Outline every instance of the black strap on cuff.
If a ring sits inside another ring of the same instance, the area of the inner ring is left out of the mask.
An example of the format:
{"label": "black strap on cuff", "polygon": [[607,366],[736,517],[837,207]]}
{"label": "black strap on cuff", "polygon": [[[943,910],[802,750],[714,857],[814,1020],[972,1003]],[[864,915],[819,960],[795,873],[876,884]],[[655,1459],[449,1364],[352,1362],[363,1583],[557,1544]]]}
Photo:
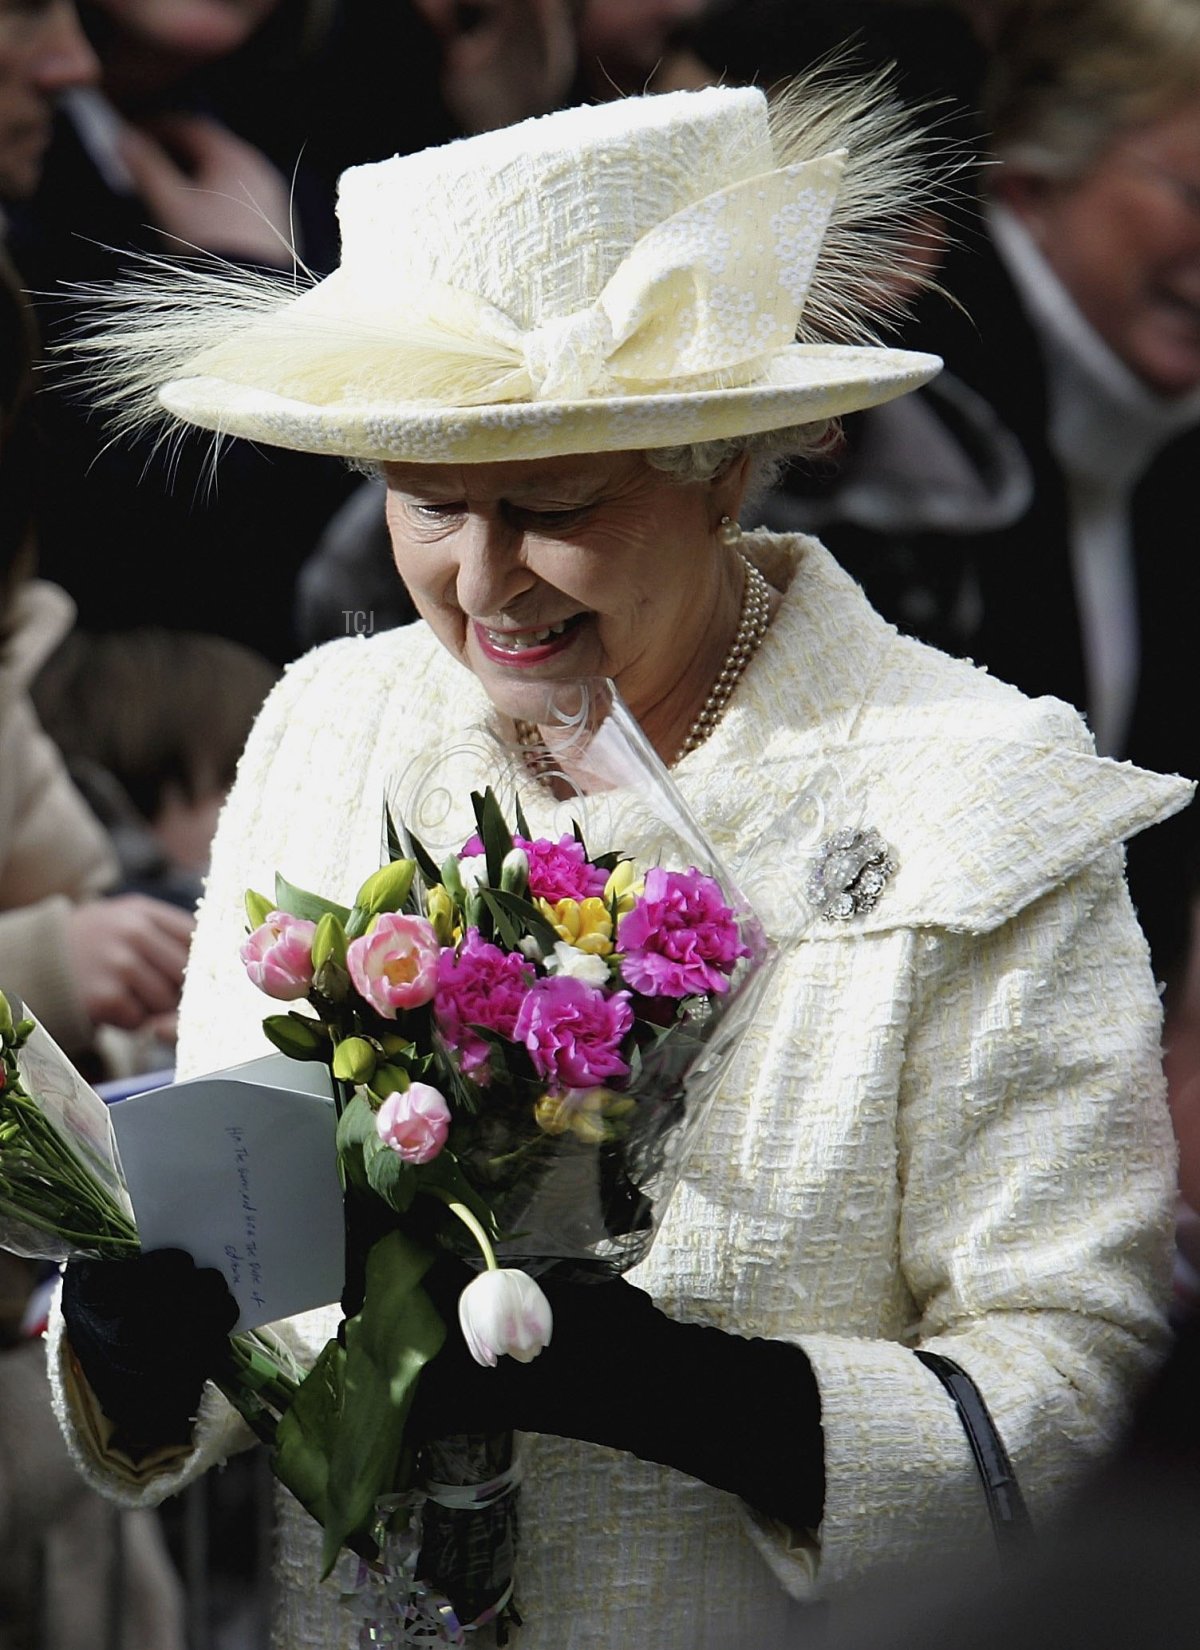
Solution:
{"label": "black strap on cuff", "polygon": [[1023,1547],[1032,1530],[1032,1521],[1004,1443],[973,1379],[954,1361],[939,1354],[916,1349],[915,1357],[937,1377],[953,1400],[973,1455],[983,1487],[996,1544],[1003,1560],[1008,1561]]}

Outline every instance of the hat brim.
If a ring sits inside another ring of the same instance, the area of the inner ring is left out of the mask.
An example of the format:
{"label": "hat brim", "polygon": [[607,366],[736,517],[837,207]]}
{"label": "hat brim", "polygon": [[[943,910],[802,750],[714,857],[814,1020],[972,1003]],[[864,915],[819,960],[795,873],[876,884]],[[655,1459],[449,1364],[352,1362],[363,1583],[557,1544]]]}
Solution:
{"label": "hat brim", "polygon": [[158,394],[162,404],[175,418],[211,431],[289,449],[373,461],[472,463],[545,458],[577,453],[649,449],[747,435],[837,417],[891,400],[928,382],[943,365],[937,356],[888,348],[797,344],[780,353],[759,380],[741,387],[555,402],[541,401],[450,407],[424,402],[340,402],[312,404],[208,375],[169,381]]}

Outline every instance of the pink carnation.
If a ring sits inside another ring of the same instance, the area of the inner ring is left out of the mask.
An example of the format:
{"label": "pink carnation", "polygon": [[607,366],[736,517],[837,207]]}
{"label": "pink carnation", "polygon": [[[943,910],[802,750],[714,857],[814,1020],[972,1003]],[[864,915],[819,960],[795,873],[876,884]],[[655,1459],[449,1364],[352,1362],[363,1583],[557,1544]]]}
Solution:
{"label": "pink carnation", "polygon": [[696,994],[722,993],[728,990],[728,976],[739,958],[750,954],[742,942],[732,910],[726,905],[719,884],[693,867],[683,873],[653,868],[646,874],[644,895],[620,923],[621,974],[628,985],[645,996],[680,998]]}
{"label": "pink carnation", "polygon": [[558,975],[538,981],[527,993],[514,1027],[514,1039],[525,1044],[538,1073],[549,1081],[553,1092],[574,1088],[590,1088],[628,1074],[629,1066],[620,1053],[620,1044],[634,1023],[629,994],[621,991],[609,995],[572,976]]}
{"label": "pink carnation", "polygon": [[[542,838],[530,840],[516,834],[512,844],[526,852],[529,864],[529,893],[531,897],[544,899],[553,904],[566,897],[580,902],[585,898],[603,896],[609,873],[587,861],[583,846],[572,836],[563,834],[557,842]],[[473,857],[484,852],[482,840],[475,834],[463,847],[460,857]]]}
{"label": "pink carnation", "polygon": [[251,981],[266,994],[278,1000],[296,1000],[306,996],[312,985],[312,943],[315,930],[315,923],[278,911],[272,911],[260,926],[253,931],[241,945],[239,953]]}
{"label": "pink carnation", "polygon": [[439,947],[432,925],[422,917],[397,913],[383,913],[376,918],[368,934],[352,940],[347,949],[347,968],[356,991],[382,1016],[394,1020],[401,1011],[427,1003],[434,994]]}
{"label": "pink carnation", "polygon": [[445,1099],[435,1087],[415,1081],[407,1090],[394,1092],[385,1098],[376,1117],[376,1128],[379,1138],[405,1162],[418,1165],[430,1161],[440,1153],[448,1137],[451,1115]]}
{"label": "pink carnation", "polygon": [[511,1040],[515,1023],[529,986],[530,966],[521,954],[506,952],[482,938],[477,929],[469,929],[457,954],[451,949],[443,950],[438,962],[434,1007],[437,1024],[448,1045],[458,1054],[462,1071],[482,1085],[491,1080],[488,1066],[489,1044],[469,1028],[480,1025]]}

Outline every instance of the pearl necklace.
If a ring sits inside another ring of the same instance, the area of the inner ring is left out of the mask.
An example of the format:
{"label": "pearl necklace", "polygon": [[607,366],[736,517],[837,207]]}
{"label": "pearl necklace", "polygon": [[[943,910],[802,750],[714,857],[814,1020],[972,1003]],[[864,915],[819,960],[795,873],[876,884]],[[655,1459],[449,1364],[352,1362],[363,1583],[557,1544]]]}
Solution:
{"label": "pearl necklace", "polygon": [[745,571],[740,617],[736,633],[711,689],[674,760],[673,766],[706,741],[717,724],[750,660],[761,644],[770,620],[770,589],[767,581],[756,565],[739,550]]}
{"label": "pearl necklace", "polygon": [[[737,630],[714,683],[683,744],[670,765],[674,765],[705,742],[717,724],[750,660],[761,644],[770,620],[770,586],[756,565],[744,553],[738,551],[745,570],[740,614]],[[541,736],[536,724],[517,719],[514,726],[519,743],[526,748],[538,744]]]}

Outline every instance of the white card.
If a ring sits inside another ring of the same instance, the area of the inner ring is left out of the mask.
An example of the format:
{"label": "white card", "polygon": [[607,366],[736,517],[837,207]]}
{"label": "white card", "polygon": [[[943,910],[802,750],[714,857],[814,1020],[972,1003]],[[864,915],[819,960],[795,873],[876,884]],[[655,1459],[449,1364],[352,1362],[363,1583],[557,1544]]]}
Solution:
{"label": "white card", "polygon": [[142,1246],[183,1248],[201,1265],[219,1268],[242,1309],[237,1327],[244,1330],[338,1300],[344,1283],[343,1201],[336,1168],[334,1107],[329,1073],[323,1065],[274,1055],[130,1097],[109,1108]]}

